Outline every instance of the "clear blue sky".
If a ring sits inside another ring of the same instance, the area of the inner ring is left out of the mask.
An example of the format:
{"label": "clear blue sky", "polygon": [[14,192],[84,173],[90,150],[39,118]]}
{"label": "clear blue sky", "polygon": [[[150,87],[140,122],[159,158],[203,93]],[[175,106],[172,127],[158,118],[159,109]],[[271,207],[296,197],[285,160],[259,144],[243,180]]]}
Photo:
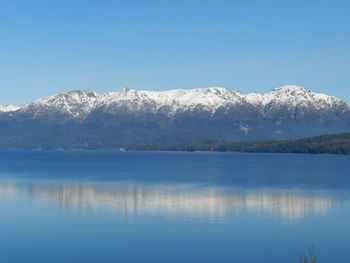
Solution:
{"label": "clear blue sky", "polygon": [[225,0],[185,0],[163,1],[145,0],[141,1],[75,0],[45,0],[41,1],[23,0],[0,0],[0,104],[23,103],[42,97],[75,89],[87,89],[101,93],[118,89],[128,86],[136,89],[161,90],[180,88],[186,89],[219,86],[247,92],[265,92],[280,85],[291,84],[302,85],[311,90],[337,96],[350,102],[350,1],[328,0]]}

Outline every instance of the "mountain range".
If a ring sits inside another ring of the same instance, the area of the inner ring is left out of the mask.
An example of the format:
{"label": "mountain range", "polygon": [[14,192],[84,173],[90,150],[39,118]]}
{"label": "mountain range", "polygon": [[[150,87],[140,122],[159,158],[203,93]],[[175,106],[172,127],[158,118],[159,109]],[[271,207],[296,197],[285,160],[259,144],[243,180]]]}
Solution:
{"label": "mountain range", "polygon": [[350,104],[340,99],[311,91],[299,86],[284,86],[265,93],[252,93],[246,94],[228,89],[216,87],[190,90],[180,89],[159,92],[151,91],[140,91],[128,88],[99,95],[92,91],[76,90],[41,99],[24,105],[0,105],[0,148],[5,149],[115,149],[140,144],[172,144],[195,143],[211,140],[236,141],[244,141],[294,139],[325,134],[350,132]]}

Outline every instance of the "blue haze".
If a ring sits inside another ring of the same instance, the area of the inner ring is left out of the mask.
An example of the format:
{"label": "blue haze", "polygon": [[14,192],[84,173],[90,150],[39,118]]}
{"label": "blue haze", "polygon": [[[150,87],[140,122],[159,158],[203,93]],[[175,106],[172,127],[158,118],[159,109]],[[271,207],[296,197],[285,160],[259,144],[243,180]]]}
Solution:
{"label": "blue haze", "polygon": [[74,89],[89,89],[101,93],[118,89],[128,86],[136,89],[161,90],[180,88],[199,88],[211,86],[221,86],[245,92],[265,92],[280,85],[291,84],[301,85],[316,92],[322,92],[350,101],[348,69],[350,65],[349,1],[334,0],[286,1],[269,0],[227,1],[220,0],[166,1],[96,1],[86,0],[68,1],[2,0],[0,4],[0,104],[25,103],[38,98]]}

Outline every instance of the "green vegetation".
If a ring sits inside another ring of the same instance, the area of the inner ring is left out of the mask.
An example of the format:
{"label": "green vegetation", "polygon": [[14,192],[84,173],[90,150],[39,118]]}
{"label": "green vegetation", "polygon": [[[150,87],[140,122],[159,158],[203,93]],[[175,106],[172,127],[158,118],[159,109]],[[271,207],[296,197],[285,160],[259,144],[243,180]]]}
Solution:
{"label": "green vegetation", "polygon": [[312,247],[308,249],[308,255],[306,255],[300,256],[300,263],[316,263],[317,261],[317,257],[314,252],[313,248]]}
{"label": "green vegetation", "polygon": [[137,145],[129,147],[125,150],[132,151],[206,151],[229,152],[249,152],[272,153],[298,153],[321,154],[350,154],[350,133],[343,133],[345,134],[325,135],[295,140],[269,141],[239,142],[210,141],[201,143],[193,144],[169,145]]}

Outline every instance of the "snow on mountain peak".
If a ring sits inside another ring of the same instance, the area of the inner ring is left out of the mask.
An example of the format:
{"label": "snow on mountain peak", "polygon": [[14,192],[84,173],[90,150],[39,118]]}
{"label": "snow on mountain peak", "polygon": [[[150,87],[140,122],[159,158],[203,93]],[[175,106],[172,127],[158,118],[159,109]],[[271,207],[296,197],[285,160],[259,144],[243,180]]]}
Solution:
{"label": "snow on mountain peak", "polygon": [[127,110],[131,112],[138,111],[158,112],[160,110],[168,112],[169,115],[184,111],[192,111],[196,109],[202,110],[213,113],[219,108],[228,107],[235,105],[249,105],[257,108],[263,111],[273,108],[287,107],[288,109],[292,109],[296,107],[310,107],[316,109],[330,109],[336,106],[340,106],[350,110],[350,106],[345,102],[337,98],[318,93],[314,93],[300,86],[289,85],[276,88],[266,93],[252,93],[246,94],[226,88],[214,87],[195,89],[177,89],[165,91],[153,91],[137,90],[130,88],[125,88],[118,91],[105,93],[100,95],[90,91],[76,90],[41,99],[29,104],[22,106],[0,106],[0,112],[18,111],[23,112],[31,112],[35,116],[54,112],[68,115],[74,118],[80,118],[86,116],[95,109],[99,109],[105,112],[115,113],[121,109]]}
{"label": "snow on mountain peak", "polygon": [[277,88],[275,88],[270,92],[285,93],[293,93],[308,92],[312,92],[307,89],[301,86],[295,85],[285,85]]}
{"label": "snow on mountain peak", "polygon": [[0,105],[0,112],[13,112],[18,110],[22,107],[24,106],[18,105]]}
{"label": "snow on mountain peak", "polygon": [[297,107],[312,107],[316,109],[325,109],[330,108],[337,105],[344,105],[347,103],[343,101],[334,97],[319,93],[315,93],[301,86],[292,85],[282,86],[283,87],[276,88],[267,93],[251,93],[246,95],[249,102],[256,105],[263,107],[286,107],[290,109]]}
{"label": "snow on mountain peak", "polygon": [[95,101],[98,95],[94,92],[81,90],[75,90],[60,94],[37,100],[32,103],[28,104],[19,111],[26,112],[32,112],[36,115],[40,115],[45,114],[49,112],[60,112],[64,114],[67,114],[73,117],[80,117],[85,115],[91,112],[94,107]]}
{"label": "snow on mountain peak", "polygon": [[108,111],[113,111],[113,108],[124,107],[131,111],[138,110],[158,111],[160,108],[165,107],[169,108],[169,114],[172,114],[178,111],[192,110],[199,106],[209,111],[214,111],[219,107],[228,104],[243,102],[243,95],[238,92],[232,91],[226,88],[210,87],[211,88],[195,89],[190,90],[182,89],[177,89],[165,91],[152,91],[136,90],[128,88],[125,88],[119,91],[106,93],[99,96],[97,100],[96,107],[103,108]]}

